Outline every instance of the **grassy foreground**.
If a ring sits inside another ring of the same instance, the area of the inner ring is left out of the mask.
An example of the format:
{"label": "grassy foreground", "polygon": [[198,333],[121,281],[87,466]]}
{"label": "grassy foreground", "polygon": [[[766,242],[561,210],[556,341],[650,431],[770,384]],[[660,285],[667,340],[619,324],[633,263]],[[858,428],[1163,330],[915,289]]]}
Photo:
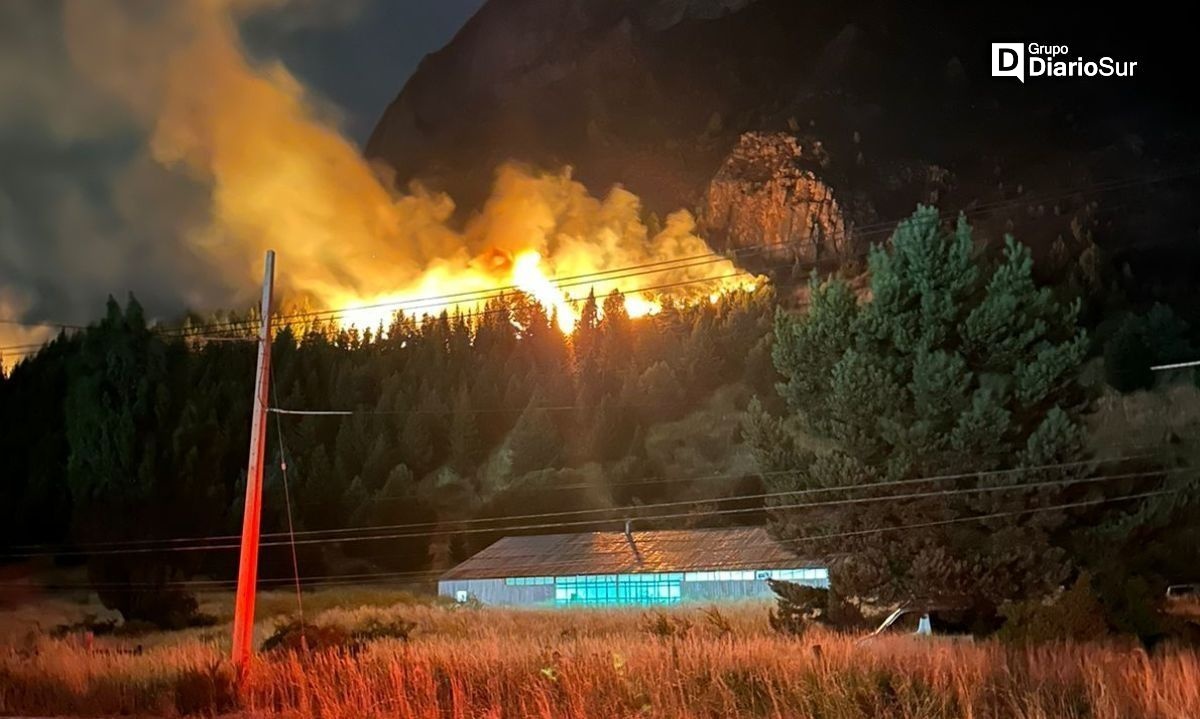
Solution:
{"label": "grassy foreground", "polygon": [[369,605],[351,610],[334,606],[336,596],[313,598],[311,620],[318,625],[348,627],[404,619],[417,625],[410,641],[382,640],[355,652],[337,651],[303,658],[290,653],[262,656],[239,687],[225,662],[227,626],[140,637],[97,637],[89,648],[79,636],[53,638],[45,631],[0,637],[0,714],[176,716],[182,714],[282,715],[326,718],[567,717],[1200,717],[1200,655],[1170,649],[1148,657],[1142,650],[1112,645],[1058,645],[1019,650],[990,642],[973,644],[895,636],[863,643],[852,637],[814,634],[798,640],[774,636],[766,624],[766,605],[742,605],[707,616],[700,608],[657,613],[637,610],[569,612],[461,609],[391,601],[383,594],[342,598]]}

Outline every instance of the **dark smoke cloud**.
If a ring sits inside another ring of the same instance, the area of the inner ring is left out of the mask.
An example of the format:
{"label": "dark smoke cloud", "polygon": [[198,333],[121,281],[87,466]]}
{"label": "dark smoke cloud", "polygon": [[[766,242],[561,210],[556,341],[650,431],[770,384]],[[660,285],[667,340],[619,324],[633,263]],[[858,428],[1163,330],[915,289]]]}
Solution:
{"label": "dark smoke cloud", "polygon": [[[211,189],[200,179],[166,168],[151,158],[148,143],[151,130],[129,105],[89,80],[73,62],[64,38],[64,12],[62,0],[6,0],[0,4],[0,317],[82,323],[99,314],[105,295],[135,292],[154,316],[171,317],[186,307],[202,309],[247,305],[256,294],[243,276],[227,277],[184,239],[207,224],[211,213]],[[437,49],[476,7],[479,0],[438,3],[396,3],[389,0],[255,0],[255,13],[242,19],[242,36],[254,58],[281,61],[316,95],[325,98],[358,143],[424,53]],[[158,13],[161,0],[87,0],[95,4],[111,3],[125,13]],[[0,346],[41,339],[46,334],[0,326]],[[154,48],[128,48],[151,55]]]}
{"label": "dark smoke cloud", "polygon": [[[0,317],[79,322],[98,313],[105,294],[135,291],[153,308],[170,313],[191,302],[200,303],[237,295],[204,268],[192,254],[173,240],[181,230],[205,214],[206,194],[185,178],[168,173],[145,157],[144,132],[119,103],[84,80],[73,66],[63,39],[62,4],[54,1],[32,0],[0,3]],[[0,327],[0,343],[36,340],[45,334]]]}

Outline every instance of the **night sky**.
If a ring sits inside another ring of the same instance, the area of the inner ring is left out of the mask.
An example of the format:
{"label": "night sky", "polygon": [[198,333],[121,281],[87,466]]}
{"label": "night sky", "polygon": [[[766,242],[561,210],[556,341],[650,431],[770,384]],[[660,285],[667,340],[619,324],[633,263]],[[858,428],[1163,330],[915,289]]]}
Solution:
{"label": "night sky", "polygon": [[252,53],[281,59],[290,70],[346,114],[342,129],[361,146],[388,103],[394,98],[423,56],[442,47],[478,8],[484,0],[358,0],[359,7],[351,9],[340,22],[298,23],[289,20],[287,6],[280,11],[263,13],[243,24],[243,35]]}

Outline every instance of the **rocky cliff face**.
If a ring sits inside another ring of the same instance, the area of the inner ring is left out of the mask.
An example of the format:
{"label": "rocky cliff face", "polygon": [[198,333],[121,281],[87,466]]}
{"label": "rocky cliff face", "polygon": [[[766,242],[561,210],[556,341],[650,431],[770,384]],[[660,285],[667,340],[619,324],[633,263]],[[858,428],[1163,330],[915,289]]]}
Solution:
{"label": "rocky cliff face", "polygon": [[[795,240],[807,258],[838,257],[861,245],[887,238],[876,229],[908,214],[919,201],[971,213],[980,237],[999,243],[1004,232],[1012,233],[1061,266],[1072,262],[1079,218],[1088,217],[1089,237],[1112,267],[1132,266],[1182,278],[1200,271],[1200,258],[1178,259],[1179,238],[1194,238],[1200,223],[1200,204],[1190,201],[1200,183],[1133,184],[1116,193],[1102,183],[1113,178],[1151,178],[1200,156],[1191,98],[1167,69],[1175,65],[1159,24],[1139,29],[1137,17],[1102,17],[1070,7],[954,5],[923,9],[920,3],[808,3],[795,0],[490,0],[445,49],[428,57],[384,115],[368,144],[367,155],[392,167],[401,182],[415,178],[453,194],[466,214],[485,197],[496,164],[512,159],[554,169],[568,163],[595,192],[621,182],[660,215],[680,207],[698,209],[707,232],[729,246]],[[1040,38],[1050,33],[1083,52],[1142,57],[1147,75],[1126,81],[1049,80],[1023,83],[990,77],[989,44],[996,36]]]}
{"label": "rocky cliff face", "polygon": [[788,134],[751,132],[741,137],[709,185],[703,212],[705,232],[718,247],[761,247],[763,256],[770,258],[791,257],[807,265],[846,257],[854,252],[841,210],[831,188],[819,179],[820,143],[806,150],[798,139]]}

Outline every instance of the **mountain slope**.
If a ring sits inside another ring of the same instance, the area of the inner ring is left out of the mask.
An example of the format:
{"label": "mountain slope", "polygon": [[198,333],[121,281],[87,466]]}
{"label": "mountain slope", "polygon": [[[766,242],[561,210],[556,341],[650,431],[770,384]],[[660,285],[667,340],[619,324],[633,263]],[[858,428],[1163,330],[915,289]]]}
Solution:
{"label": "mountain slope", "polygon": [[[1176,71],[1188,65],[1169,19],[1151,12],[1106,16],[1083,6],[934,7],[884,2],[812,3],[789,0],[491,0],[444,49],[428,57],[381,119],[366,154],[393,167],[400,182],[415,178],[450,192],[467,212],[484,198],[495,165],[509,158],[551,168],[568,163],[594,191],[622,182],[657,212],[704,205],[712,179],[745,131],[782,132],[815,151],[813,173],[835,193],[851,227],[904,216],[921,200],[952,210],[1006,203],[980,221],[985,235],[1013,231],[1065,267],[1098,242],[1110,267],[1133,263],[1168,285],[1196,269],[1192,252],[1181,265],[1178,248],[1195,238],[1200,216],[1190,200],[1198,184],[1176,179],[1116,193],[1097,193],[1097,182],[1117,177],[1144,181],[1197,160],[1192,101]],[[989,46],[995,40],[1040,40],[1068,43],[1073,54],[1140,59],[1141,74],[1131,79],[1046,79],[1024,82],[990,77]]]}

